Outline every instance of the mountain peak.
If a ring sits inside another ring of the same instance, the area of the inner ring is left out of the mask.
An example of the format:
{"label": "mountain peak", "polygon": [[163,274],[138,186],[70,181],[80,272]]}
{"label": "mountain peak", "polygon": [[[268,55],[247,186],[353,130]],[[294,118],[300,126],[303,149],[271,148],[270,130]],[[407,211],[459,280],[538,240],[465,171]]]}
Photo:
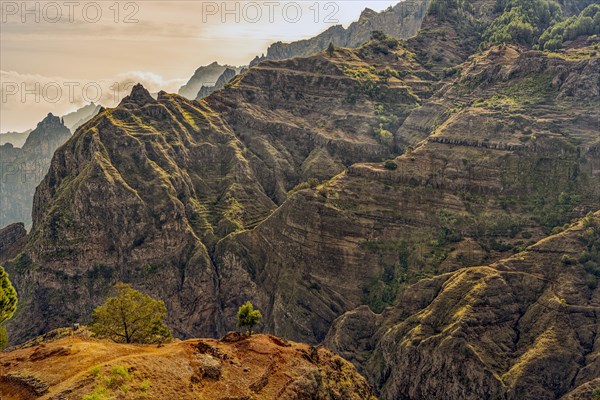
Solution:
{"label": "mountain peak", "polygon": [[125,96],[119,105],[120,106],[130,103],[133,103],[139,105],[143,105],[156,102],[149,92],[141,83],[136,83],[138,84],[134,85],[129,96]]}
{"label": "mountain peak", "polygon": [[61,118],[57,116],[54,116],[50,111],[45,118],[37,124],[38,127],[42,127],[53,126],[59,127],[64,126],[63,122]]}

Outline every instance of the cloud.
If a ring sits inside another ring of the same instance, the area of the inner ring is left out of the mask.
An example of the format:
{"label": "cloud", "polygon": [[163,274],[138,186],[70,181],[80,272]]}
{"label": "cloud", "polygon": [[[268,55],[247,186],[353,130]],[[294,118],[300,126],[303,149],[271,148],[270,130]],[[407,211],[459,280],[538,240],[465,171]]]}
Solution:
{"label": "cloud", "polygon": [[151,92],[157,92],[163,90],[176,93],[179,87],[185,83],[185,79],[165,79],[156,73],[144,71],[131,71],[119,74],[111,78],[96,80],[88,80],[60,77],[52,77],[35,74],[24,74],[14,71],[0,71],[0,115],[0,131],[21,131],[33,127],[49,112],[58,115],[63,115],[93,101],[108,107],[114,107],[124,96],[128,95],[133,85],[140,82]]}

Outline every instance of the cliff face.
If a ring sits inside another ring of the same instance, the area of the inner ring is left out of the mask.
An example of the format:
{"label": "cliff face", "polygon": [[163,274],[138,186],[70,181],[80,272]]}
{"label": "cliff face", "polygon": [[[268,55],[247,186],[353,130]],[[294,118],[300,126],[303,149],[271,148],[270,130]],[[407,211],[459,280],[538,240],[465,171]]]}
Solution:
{"label": "cliff face", "polygon": [[416,35],[427,12],[429,1],[425,0],[407,0],[399,3],[379,13],[367,8],[362,12],[358,21],[351,23],[347,29],[339,25],[333,26],[322,33],[310,39],[289,43],[277,42],[268,47],[267,54],[256,58],[250,63],[251,67],[265,60],[276,60],[297,57],[304,57],[325,50],[332,42],[334,46],[356,48],[368,41],[373,31],[380,31],[394,38],[405,39]]}
{"label": "cliff face", "polygon": [[372,389],[351,364],[324,348],[289,342],[273,336],[257,335],[235,341],[229,336],[220,341],[212,339],[195,339],[160,346],[125,345],[96,340],[77,335],[55,341],[48,341],[0,355],[0,396],[6,400],[23,400],[41,397],[48,399],[75,398],[80,399],[87,395],[105,398],[134,399],[144,398],[155,399],[171,398],[180,400],[205,399],[223,400],[242,399],[318,399],[341,400],[375,400]]}
{"label": "cliff face", "polygon": [[[398,120],[418,104],[410,86],[423,95],[429,94],[426,72],[401,56],[407,51],[395,43],[386,54],[376,53],[377,42],[358,51],[343,50],[330,57],[321,54],[305,59],[266,63],[233,80],[232,87],[198,103],[162,92],[155,101],[145,89],[137,85],[117,108],[105,110],[84,125],[56,154],[48,172],[37,189],[33,208],[34,226],[23,253],[6,265],[20,293],[21,307],[10,328],[13,337],[25,338],[88,317],[93,307],[102,301],[109,287],[117,281],[134,282],[136,286],[166,301],[173,328],[181,336],[222,334],[236,319],[225,321],[222,309],[219,268],[212,259],[217,242],[230,233],[254,228],[287,198],[287,192],[306,179],[327,179],[342,171],[345,164],[365,159],[379,160],[393,154],[393,141],[375,136],[374,129],[380,120],[373,95],[362,91],[366,81],[379,70],[366,68],[374,63],[414,69],[424,77],[408,73],[405,81],[396,79],[379,85],[384,96],[376,102],[388,107],[401,106]],[[368,76],[355,73],[353,69],[367,70]],[[245,299],[236,296],[236,305]]]}
{"label": "cliff face", "polygon": [[[296,193],[254,230],[229,236],[219,243],[217,254],[222,292],[234,299],[239,287],[248,288],[244,293],[267,311],[269,329],[293,337],[322,339],[334,317],[342,311],[366,303],[377,311],[392,303],[407,284],[465,266],[486,264],[503,258],[546,236],[553,227],[597,209],[600,202],[600,160],[598,154],[599,140],[595,126],[596,110],[584,99],[598,96],[596,57],[571,60],[505,47],[491,50],[463,65],[460,76],[452,79],[433,96],[411,112],[397,132],[396,141],[408,150],[391,164],[356,164],[315,190]],[[244,282],[229,278],[242,276],[246,274]],[[225,311],[231,315],[234,310],[226,304]]]}
{"label": "cliff face", "polygon": [[466,268],[425,280],[407,288],[397,303],[378,316],[365,307],[342,315],[334,324],[326,340],[327,345],[353,360],[376,386],[384,399],[408,398],[413,399],[445,398],[450,399],[558,399],[592,398],[594,389],[600,386],[600,367],[597,314],[600,309],[600,291],[597,287],[599,269],[586,260],[590,254],[597,254],[600,237],[600,211],[572,225],[564,232],[538,242],[520,253],[487,266]]}
{"label": "cliff face", "polygon": [[31,223],[31,202],[35,189],[47,171],[54,151],[70,137],[70,130],[64,126],[59,117],[48,114],[28,136],[22,148],[13,147],[11,143],[0,146],[0,157],[2,161],[2,177],[0,184],[0,228],[15,222],[23,222],[28,225]]}

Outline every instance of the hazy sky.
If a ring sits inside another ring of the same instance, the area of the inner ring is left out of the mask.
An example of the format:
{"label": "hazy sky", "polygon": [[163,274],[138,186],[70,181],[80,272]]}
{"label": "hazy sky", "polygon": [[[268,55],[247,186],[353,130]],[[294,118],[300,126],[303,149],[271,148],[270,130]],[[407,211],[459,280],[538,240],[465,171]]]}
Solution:
{"label": "hazy sky", "polygon": [[334,25],[341,24],[345,26],[357,19],[365,6],[380,12],[399,0],[367,1],[188,1],[111,1],[83,1],[29,2],[24,8],[21,1],[1,1],[2,13],[0,25],[0,60],[1,78],[0,131],[23,130],[32,127],[49,112],[59,115],[69,112],[86,103],[86,99],[99,99],[105,106],[113,106],[123,94],[120,89],[125,82],[140,81],[152,91],[164,90],[174,92],[190,77],[196,68],[214,61],[235,65],[245,65],[255,56],[264,53],[269,44],[276,41],[291,41],[311,37]]}

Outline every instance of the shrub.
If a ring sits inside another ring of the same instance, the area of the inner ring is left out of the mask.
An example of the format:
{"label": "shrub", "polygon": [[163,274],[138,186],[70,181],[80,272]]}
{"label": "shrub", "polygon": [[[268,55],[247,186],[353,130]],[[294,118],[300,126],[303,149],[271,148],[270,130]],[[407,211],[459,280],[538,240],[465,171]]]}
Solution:
{"label": "shrub", "polygon": [[395,170],[399,167],[398,166],[394,160],[386,160],[384,163],[384,167],[389,170]]}
{"label": "shrub", "polygon": [[575,263],[575,259],[569,255],[565,254],[561,257],[561,262],[566,265],[571,265]]}

